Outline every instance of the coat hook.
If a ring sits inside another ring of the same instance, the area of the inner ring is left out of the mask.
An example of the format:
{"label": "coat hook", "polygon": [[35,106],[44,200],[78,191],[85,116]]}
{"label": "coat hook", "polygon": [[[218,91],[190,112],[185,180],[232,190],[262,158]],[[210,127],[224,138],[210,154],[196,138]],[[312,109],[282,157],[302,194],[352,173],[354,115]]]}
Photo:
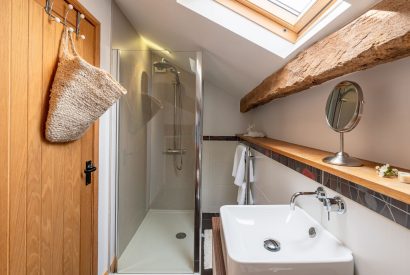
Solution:
{"label": "coat hook", "polygon": [[47,14],[50,16],[52,12],[54,1],[46,0],[46,3],[44,8]]}
{"label": "coat hook", "polygon": [[61,23],[61,19],[58,17],[52,14],[53,9],[54,1],[48,0],[46,0],[46,3],[44,8],[48,16],[50,21],[55,21],[57,23]]}
{"label": "coat hook", "polygon": [[[79,12],[77,12],[76,30],[76,33],[77,37],[80,37],[80,26],[81,20],[85,19],[85,15]],[[85,39],[85,36],[84,37]]]}
{"label": "coat hook", "polygon": [[[46,0],[46,2],[44,8],[48,16],[50,21],[55,21],[56,23],[60,23],[67,27],[68,27],[69,23],[67,22],[69,11],[74,10],[74,6],[72,4],[68,4],[67,8],[65,12],[64,18],[63,20],[61,19],[57,16],[53,14],[53,10],[54,0]],[[68,30],[71,32],[75,32],[77,36],[77,38],[84,40],[86,38],[85,35],[80,34],[80,26],[81,20],[85,19],[85,15],[77,11],[76,25],[75,29],[70,27]]]}
{"label": "coat hook", "polygon": [[64,17],[64,24],[67,25],[67,18],[70,11],[73,10],[74,6],[73,8],[73,5],[69,4]]}

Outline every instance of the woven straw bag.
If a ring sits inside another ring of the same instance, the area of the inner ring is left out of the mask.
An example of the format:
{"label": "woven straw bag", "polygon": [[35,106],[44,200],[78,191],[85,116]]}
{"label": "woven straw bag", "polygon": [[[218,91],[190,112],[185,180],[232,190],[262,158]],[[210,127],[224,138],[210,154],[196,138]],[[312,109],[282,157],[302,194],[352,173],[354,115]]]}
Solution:
{"label": "woven straw bag", "polygon": [[80,57],[76,50],[71,33],[65,27],[61,40],[59,55],[59,61],[50,96],[49,109],[47,118],[45,135],[47,140],[53,142],[67,142],[76,140],[81,138],[88,128],[110,107],[123,95],[128,92],[121,85],[112,78],[110,74],[98,68],[93,66]]}

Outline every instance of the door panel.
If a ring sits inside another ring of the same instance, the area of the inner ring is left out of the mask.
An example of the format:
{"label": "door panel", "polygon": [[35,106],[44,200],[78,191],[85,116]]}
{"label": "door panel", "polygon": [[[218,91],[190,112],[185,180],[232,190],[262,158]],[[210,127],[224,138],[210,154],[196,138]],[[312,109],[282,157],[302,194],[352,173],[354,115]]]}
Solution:
{"label": "door panel", "polygon": [[0,51],[0,119],[0,202],[0,274],[8,274],[9,267],[8,264],[9,255],[8,251],[9,245],[8,231],[9,215],[8,207],[9,203],[9,153],[9,133],[10,117],[9,113],[10,91],[10,77],[11,43],[3,43],[4,39],[9,39],[11,36],[11,1],[5,1],[1,0],[0,19],[0,44],[1,42]]}
{"label": "door panel", "polygon": [[42,17],[44,12],[40,6],[30,1],[29,4],[29,42],[30,47],[28,54],[28,126],[29,124],[27,136],[28,137],[27,176],[28,174],[27,183],[27,266],[28,274],[39,274],[40,268],[41,219],[41,185],[42,173],[41,160],[42,152],[41,147],[42,139],[41,128],[42,130],[43,113],[38,111],[42,109],[43,87],[42,71],[43,45],[42,39],[37,39],[42,36],[43,31],[42,24]]}
{"label": "door panel", "polygon": [[10,100],[10,126],[9,130],[10,140],[9,146],[10,150],[9,155],[9,161],[10,165],[9,174],[10,178],[9,191],[9,262],[11,274],[26,274],[26,259],[25,255],[26,247],[25,233],[26,231],[26,208],[27,158],[27,92],[28,74],[27,75],[28,62],[28,1],[22,0],[13,0],[11,10],[12,15],[11,28],[11,37],[9,41],[11,44],[11,64],[10,69],[11,73]]}
{"label": "door panel", "polygon": [[[0,0],[1,5],[0,14],[0,76],[0,221],[0,274],[5,275],[34,274],[85,274],[96,274],[97,254],[97,208],[98,182],[97,173],[93,173],[92,184],[86,186],[84,174],[85,161],[91,160],[98,165],[98,123],[92,126],[81,140],[64,144],[51,144],[44,139],[44,128],[48,109],[49,93],[56,69],[59,44],[63,29],[62,25],[49,20],[44,10],[45,0]],[[99,22],[76,1],[69,1],[89,19],[81,21],[81,33],[86,34],[86,40],[75,40],[77,50],[87,61],[95,65],[99,65]],[[55,0],[55,9],[61,18],[67,3],[62,0]],[[75,13],[71,12],[69,18],[71,25],[76,21]]]}

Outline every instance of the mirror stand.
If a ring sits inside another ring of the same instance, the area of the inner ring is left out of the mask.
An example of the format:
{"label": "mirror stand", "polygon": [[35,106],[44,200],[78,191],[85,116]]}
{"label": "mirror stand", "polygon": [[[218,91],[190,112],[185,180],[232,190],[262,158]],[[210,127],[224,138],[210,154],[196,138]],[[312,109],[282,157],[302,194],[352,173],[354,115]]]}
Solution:
{"label": "mirror stand", "polygon": [[349,156],[345,151],[344,153],[344,133],[340,131],[340,151],[333,156],[329,156],[323,159],[324,162],[330,164],[343,166],[356,167],[361,166],[364,164],[360,160]]}

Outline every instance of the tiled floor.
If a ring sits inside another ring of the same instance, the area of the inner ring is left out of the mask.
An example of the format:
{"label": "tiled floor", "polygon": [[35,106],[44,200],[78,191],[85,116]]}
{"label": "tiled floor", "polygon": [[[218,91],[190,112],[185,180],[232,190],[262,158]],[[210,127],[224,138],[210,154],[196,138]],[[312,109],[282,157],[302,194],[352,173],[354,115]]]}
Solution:
{"label": "tiled floor", "polygon": [[[212,229],[212,217],[220,216],[219,215],[219,213],[203,213],[202,216],[202,233],[204,233],[204,230],[208,229]],[[202,265],[201,271],[201,275],[212,275],[212,269],[210,269],[204,270]],[[201,243],[202,250],[202,254],[201,252],[202,257],[201,261],[203,264],[204,260],[204,250],[203,252],[204,244],[204,238],[202,238],[202,245]]]}

